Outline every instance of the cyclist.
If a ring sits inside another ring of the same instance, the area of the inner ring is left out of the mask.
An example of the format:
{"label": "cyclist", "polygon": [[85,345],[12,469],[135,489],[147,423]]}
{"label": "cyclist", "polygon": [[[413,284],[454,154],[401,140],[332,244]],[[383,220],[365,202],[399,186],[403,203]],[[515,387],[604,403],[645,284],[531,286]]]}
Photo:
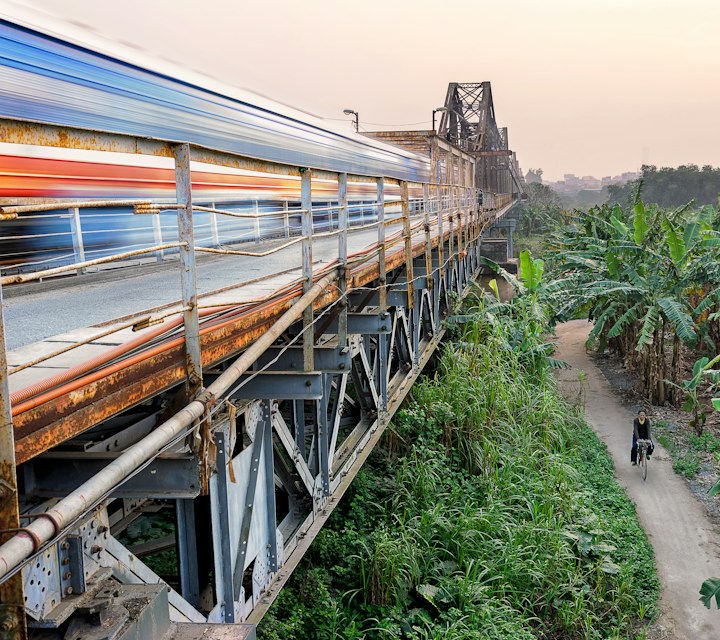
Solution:
{"label": "cyclist", "polygon": [[631,453],[631,459],[632,465],[637,465],[637,442],[639,439],[650,440],[650,444],[647,453],[648,460],[654,451],[654,444],[652,443],[651,430],[651,424],[650,420],[647,416],[645,410],[641,408],[638,412],[637,416],[633,421],[633,433]]}

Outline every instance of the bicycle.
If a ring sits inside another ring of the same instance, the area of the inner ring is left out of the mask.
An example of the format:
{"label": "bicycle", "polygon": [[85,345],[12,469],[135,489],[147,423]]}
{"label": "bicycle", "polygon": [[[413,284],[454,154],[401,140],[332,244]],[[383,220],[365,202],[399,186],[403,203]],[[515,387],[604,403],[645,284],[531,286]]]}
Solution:
{"label": "bicycle", "polygon": [[647,452],[649,449],[651,442],[650,440],[642,439],[637,439],[637,463],[642,475],[644,481],[646,480],[648,469],[648,459]]}

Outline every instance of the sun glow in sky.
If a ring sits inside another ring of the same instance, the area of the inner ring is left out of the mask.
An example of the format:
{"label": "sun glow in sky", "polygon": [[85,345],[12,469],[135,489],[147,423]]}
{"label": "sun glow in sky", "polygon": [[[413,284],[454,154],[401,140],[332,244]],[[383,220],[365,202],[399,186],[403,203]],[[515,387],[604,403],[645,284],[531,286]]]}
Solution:
{"label": "sun glow in sky", "polygon": [[443,104],[448,82],[491,81],[498,123],[509,128],[509,138],[523,169],[543,167],[546,179],[555,180],[567,173],[600,177],[638,169],[642,163],[673,166],[686,163],[720,165],[720,49],[717,38],[720,4],[717,0],[508,0],[499,3],[485,0],[303,0],[256,1],[234,0],[24,0],[50,13],[91,27],[98,35],[139,47],[147,52],[324,117],[343,119],[343,108],[358,110],[363,128],[430,128],[432,109]]}

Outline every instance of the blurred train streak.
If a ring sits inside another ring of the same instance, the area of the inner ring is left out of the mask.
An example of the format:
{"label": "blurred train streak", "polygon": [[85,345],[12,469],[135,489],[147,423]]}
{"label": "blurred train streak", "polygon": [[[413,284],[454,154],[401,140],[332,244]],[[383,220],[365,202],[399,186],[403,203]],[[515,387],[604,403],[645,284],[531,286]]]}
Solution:
{"label": "blurred train streak", "polygon": [[[175,175],[172,160],[145,156],[47,148],[0,143],[0,206],[58,201],[58,210],[32,214],[21,214],[17,220],[0,222],[0,267],[30,267],[70,261],[74,257],[70,212],[61,206],[63,201],[129,199],[175,199]],[[212,246],[219,239],[224,244],[295,234],[299,230],[300,179],[295,177],[255,173],[193,162],[193,196],[196,204],[214,204],[219,208],[260,215],[259,222],[221,216],[216,217],[217,238],[213,237],[211,214],[195,212],[196,241],[202,246]],[[130,207],[82,208],[79,213],[86,256],[93,258],[132,248],[151,245],[158,241],[157,231],[150,216],[134,216]],[[374,186],[366,183],[349,183],[348,196],[352,203],[364,202],[368,206],[351,211],[351,224],[370,220],[374,213],[370,204],[374,198]],[[313,185],[313,201],[324,208],[337,200],[337,185],[334,181],[314,180]],[[160,215],[160,235],[165,240],[176,238],[176,216],[173,210]],[[334,212],[323,211],[315,214],[316,229],[320,231],[330,229]],[[390,201],[399,196],[399,189],[388,184],[387,197]]]}

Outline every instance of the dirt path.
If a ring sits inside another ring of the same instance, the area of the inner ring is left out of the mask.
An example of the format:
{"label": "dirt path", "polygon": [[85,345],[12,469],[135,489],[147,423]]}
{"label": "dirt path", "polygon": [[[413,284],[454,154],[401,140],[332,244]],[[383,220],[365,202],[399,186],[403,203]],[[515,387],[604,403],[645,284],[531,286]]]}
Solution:
{"label": "dirt path", "polygon": [[649,466],[647,483],[643,481],[637,469],[630,464],[631,426],[635,410],[621,404],[601,372],[586,353],[584,346],[590,326],[586,321],[573,321],[557,327],[559,343],[558,357],[569,363],[571,368],[560,373],[559,377],[564,388],[571,392],[579,390],[578,371],[584,371],[588,380],[584,383],[587,420],[608,447],[616,466],[616,476],[636,505],[640,521],[654,548],[662,592],[659,606],[661,614],[649,637],[671,640],[720,640],[720,611],[706,609],[699,600],[699,588],[705,577],[720,576],[720,533],[708,517],[704,507],[691,494],[684,481],[673,472],[667,452],[658,444]]}

